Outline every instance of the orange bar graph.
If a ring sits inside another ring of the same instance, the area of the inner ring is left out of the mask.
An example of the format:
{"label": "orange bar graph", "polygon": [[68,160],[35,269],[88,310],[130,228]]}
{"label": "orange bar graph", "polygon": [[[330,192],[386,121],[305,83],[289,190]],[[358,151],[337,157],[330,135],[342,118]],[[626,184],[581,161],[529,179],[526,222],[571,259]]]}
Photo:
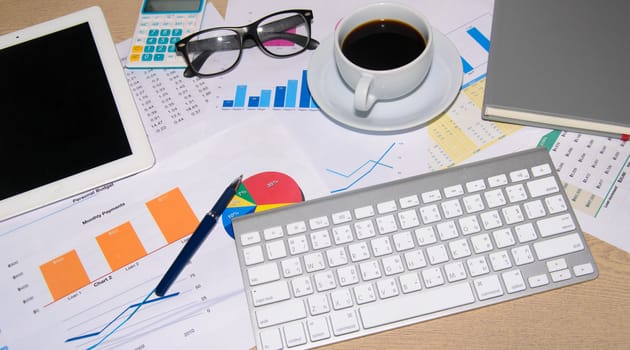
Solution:
{"label": "orange bar graph", "polygon": [[90,283],[90,280],[75,250],[69,252],[40,266],[41,271],[54,300],[58,300]]}
{"label": "orange bar graph", "polygon": [[168,192],[146,203],[147,207],[168,243],[174,242],[192,233],[199,223],[199,221],[189,204],[178,187]]}
{"label": "orange bar graph", "polygon": [[116,270],[129,264],[145,256],[146,252],[140,240],[130,222],[124,224],[102,234],[96,237],[96,239],[112,271]]}

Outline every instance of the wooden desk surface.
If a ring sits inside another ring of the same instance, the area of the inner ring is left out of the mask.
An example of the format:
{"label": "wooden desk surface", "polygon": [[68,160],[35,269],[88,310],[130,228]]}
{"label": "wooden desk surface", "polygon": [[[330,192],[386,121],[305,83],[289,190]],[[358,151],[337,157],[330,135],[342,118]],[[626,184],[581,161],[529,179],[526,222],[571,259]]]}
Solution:
{"label": "wooden desk surface", "polygon": [[[600,270],[600,277],[593,281],[492,306],[402,328],[330,346],[325,349],[426,349],[464,348],[507,349],[531,348],[566,349],[630,349],[630,254],[620,250],[587,234],[587,240]],[[103,9],[115,42],[119,42],[132,36],[142,0],[0,0],[0,35],[97,4]],[[228,0],[211,0],[223,15]]]}

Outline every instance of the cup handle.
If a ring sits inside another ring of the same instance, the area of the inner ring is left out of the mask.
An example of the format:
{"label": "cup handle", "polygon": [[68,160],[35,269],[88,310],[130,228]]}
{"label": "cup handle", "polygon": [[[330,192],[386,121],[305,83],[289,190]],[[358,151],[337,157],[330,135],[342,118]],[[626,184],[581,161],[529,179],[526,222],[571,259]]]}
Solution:
{"label": "cup handle", "polygon": [[360,79],[355,89],[354,98],[354,107],[356,110],[364,112],[369,111],[376,101],[376,97],[374,95],[370,95],[369,92],[370,88],[373,78],[371,75],[365,74]]}

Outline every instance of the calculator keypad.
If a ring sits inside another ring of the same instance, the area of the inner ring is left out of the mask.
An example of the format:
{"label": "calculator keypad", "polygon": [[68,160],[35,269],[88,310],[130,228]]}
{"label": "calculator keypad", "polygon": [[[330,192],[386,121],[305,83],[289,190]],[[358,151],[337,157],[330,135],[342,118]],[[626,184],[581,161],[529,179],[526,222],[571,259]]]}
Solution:
{"label": "calculator keypad", "polygon": [[133,40],[131,50],[128,61],[128,66],[135,67],[185,67],[185,62],[183,58],[176,55],[175,44],[182,38],[198,30],[200,18],[199,14],[168,14],[156,16],[141,15],[136,30]]}

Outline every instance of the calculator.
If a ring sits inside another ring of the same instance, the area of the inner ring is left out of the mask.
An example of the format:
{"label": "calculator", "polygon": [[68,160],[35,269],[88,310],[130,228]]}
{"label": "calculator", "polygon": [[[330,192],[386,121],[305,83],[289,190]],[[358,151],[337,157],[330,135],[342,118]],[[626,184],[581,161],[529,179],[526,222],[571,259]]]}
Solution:
{"label": "calculator", "polygon": [[184,58],[176,54],[175,45],[180,39],[199,30],[203,16],[206,0],[144,0],[138,19],[126,65],[129,68],[182,68],[187,67]]}

